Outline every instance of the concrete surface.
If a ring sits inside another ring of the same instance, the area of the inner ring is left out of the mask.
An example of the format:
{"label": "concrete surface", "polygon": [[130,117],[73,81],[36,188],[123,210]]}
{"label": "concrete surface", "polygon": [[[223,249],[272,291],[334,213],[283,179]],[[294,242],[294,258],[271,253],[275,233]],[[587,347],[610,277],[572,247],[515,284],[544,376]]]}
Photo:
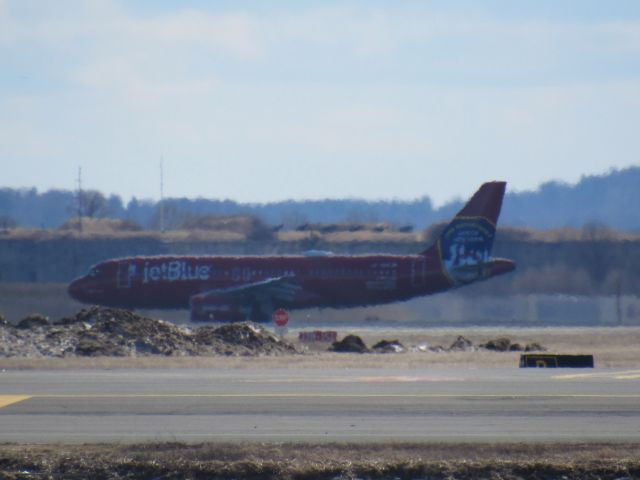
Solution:
{"label": "concrete surface", "polygon": [[640,370],[619,370],[515,369],[444,369],[431,371],[356,369],[312,370],[278,369],[185,369],[25,371],[0,371],[0,442],[98,442],[239,440],[314,441],[535,441],[539,442],[640,441]]}

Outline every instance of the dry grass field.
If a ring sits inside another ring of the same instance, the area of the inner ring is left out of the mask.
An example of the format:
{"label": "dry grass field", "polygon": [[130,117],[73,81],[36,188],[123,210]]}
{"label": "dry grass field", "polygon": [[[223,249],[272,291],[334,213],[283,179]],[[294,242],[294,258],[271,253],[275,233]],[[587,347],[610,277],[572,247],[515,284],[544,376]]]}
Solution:
{"label": "dry grass field", "polygon": [[232,478],[237,479],[287,479],[310,480],[322,479],[343,480],[360,478],[375,479],[511,479],[616,480],[640,478],[639,446],[634,444],[614,445],[588,444],[551,445],[420,444],[397,443],[375,444],[351,444],[333,443],[311,444],[289,443],[255,443],[156,444],[152,443],[134,445],[0,445],[0,476],[5,479],[66,478],[87,478],[98,479],[121,478],[172,479]]}
{"label": "dry grass field", "polygon": [[352,330],[340,332],[341,337],[351,332],[360,335],[369,346],[382,339],[398,340],[408,347],[410,351],[399,353],[335,353],[326,351],[328,344],[309,345],[297,343],[297,332],[289,332],[284,338],[296,344],[304,354],[295,356],[239,357],[99,357],[39,358],[0,358],[0,369],[112,368],[273,368],[296,369],[349,368],[394,369],[464,368],[518,368],[520,352],[495,352],[482,349],[465,352],[433,352],[411,351],[411,347],[426,344],[430,346],[442,345],[448,347],[460,334],[478,345],[496,337],[505,336],[519,343],[540,342],[550,353],[577,354],[593,354],[596,368],[640,369],[640,328],[593,328],[586,329],[550,328],[545,329],[525,329],[387,330]]}
{"label": "dry grass field", "polygon": [[[256,221],[255,217],[239,215],[235,216],[204,216],[188,218],[182,227],[164,231],[143,229],[133,223],[117,219],[82,217],[82,231],[78,230],[77,219],[73,218],[58,228],[49,229],[18,227],[1,231],[2,237],[8,239],[47,240],[65,238],[89,239],[94,238],[119,239],[126,238],[149,238],[172,241],[196,238],[213,242],[233,242],[244,241],[250,235]],[[283,242],[293,242],[316,239],[328,242],[378,242],[382,241],[403,242],[420,242],[431,241],[436,233],[440,233],[447,222],[430,225],[425,231],[407,232],[386,229],[381,232],[371,228],[377,224],[362,224],[356,223],[323,224],[327,227],[342,227],[330,232],[310,228],[304,231],[294,230],[285,230],[274,232],[274,239]],[[640,239],[640,235],[633,232],[619,231],[594,225],[581,228],[565,227],[541,230],[524,227],[501,226],[498,233],[500,239],[544,242],[589,241],[593,240],[636,241]],[[262,224],[259,226],[271,231],[271,226]]]}

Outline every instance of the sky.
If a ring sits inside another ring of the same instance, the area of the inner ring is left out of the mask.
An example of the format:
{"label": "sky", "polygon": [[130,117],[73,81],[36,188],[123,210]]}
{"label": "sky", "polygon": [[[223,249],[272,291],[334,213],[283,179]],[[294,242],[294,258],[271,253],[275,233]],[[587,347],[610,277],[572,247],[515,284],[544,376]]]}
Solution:
{"label": "sky", "polygon": [[165,197],[228,198],[243,202],[330,198],[413,199],[428,195],[436,205],[471,194],[485,180],[506,180],[511,191],[533,190],[549,179],[572,183],[584,176],[640,163],[640,1],[517,1],[305,1],[84,1],[0,0],[0,186],[75,190],[80,166],[83,186],[124,198],[160,198],[160,162],[163,166]]}

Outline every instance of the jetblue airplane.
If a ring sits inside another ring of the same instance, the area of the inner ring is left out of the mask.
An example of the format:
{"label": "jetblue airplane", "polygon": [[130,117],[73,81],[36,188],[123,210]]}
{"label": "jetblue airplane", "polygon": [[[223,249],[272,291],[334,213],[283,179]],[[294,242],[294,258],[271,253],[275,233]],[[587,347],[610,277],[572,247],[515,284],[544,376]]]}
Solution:
{"label": "jetblue airplane", "polygon": [[87,274],[74,280],[68,287],[69,296],[83,302],[124,308],[191,309],[191,319],[221,322],[243,321],[247,319],[260,322],[269,322],[274,311],[284,309],[289,311],[317,307],[343,308],[386,304],[444,291],[513,271],[516,265],[510,260],[492,257],[492,249],[506,182],[490,182],[483,185],[446,227],[434,244],[420,253],[413,255],[336,255],[326,252],[311,252],[301,255],[273,256],[141,256],[112,259],[93,266]]}

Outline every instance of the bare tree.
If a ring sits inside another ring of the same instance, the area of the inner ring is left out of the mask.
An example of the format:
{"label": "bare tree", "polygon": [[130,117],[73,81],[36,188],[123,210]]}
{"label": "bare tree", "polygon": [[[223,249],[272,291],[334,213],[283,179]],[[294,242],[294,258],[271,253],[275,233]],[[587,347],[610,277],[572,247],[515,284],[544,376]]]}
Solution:
{"label": "bare tree", "polygon": [[68,211],[81,217],[96,218],[102,218],[108,216],[109,212],[109,204],[105,196],[97,190],[83,190],[76,193],[74,205],[68,206]]}
{"label": "bare tree", "polygon": [[17,226],[17,222],[16,221],[12,216],[8,215],[0,215],[0,230],[5,233],[7,232],[11,229],[16,227]]}
{"label": "bare tree", "polygon": [[94,190],[85,190],[80,193],[79,197],[81,208],[80,210],[83,217],[96,218],[101,218],[108,215],[108,204],[107,200],[103,194]]}

